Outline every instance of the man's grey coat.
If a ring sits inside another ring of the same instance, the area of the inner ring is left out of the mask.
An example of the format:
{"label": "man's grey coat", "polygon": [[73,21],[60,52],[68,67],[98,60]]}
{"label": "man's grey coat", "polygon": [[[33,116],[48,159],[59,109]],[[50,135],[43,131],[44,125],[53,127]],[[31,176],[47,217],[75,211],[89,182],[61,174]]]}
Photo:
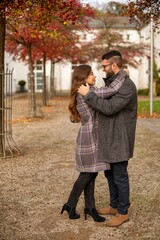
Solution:
{"label": "man's grey coat", "polygon": [[99,161],[105,161],[111,163],[127,161],[133,156],[134,145],[135,139],[136,123],[137,117],[137,91],[135,85],[131,79],[127,76],[124,83],[117,93],[109,99],[103,99],[97,96],[94,92],[90,92],[84,97],[87,104],[95,109],[99,112],[98,129],[98,155]]}

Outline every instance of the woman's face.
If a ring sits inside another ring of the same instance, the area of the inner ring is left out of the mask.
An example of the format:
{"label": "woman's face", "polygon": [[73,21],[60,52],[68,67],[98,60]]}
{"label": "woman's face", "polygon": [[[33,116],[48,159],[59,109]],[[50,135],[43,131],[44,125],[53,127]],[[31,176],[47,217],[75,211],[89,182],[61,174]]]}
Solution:
{"label": "woman's face", "polygon": [[86,81],[89,85],[95,85],[96,81],[96,77],[93,72],[92,70],[90,74],[87,78]]}

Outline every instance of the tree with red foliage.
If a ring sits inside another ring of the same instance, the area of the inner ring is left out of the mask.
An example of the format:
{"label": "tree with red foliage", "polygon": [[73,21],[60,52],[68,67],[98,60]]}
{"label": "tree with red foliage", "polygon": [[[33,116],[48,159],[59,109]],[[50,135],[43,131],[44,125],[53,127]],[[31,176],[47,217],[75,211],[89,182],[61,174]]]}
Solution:
{"label": "tree with red foliage", "polygon": [[[33,49],[33,52],[32,50],[34,60],[44,59],[43,60],[43,104],[47,106],[47,99],[46,80],[46,61],[49,60],[53,63],[62,61],[63,60],[67,59],[67,60],[71,59],[75,55],[78,50],[76,46],[77,40],[78,42],[78,37],[75,33],[75,32],[70,29],[67,28],[67,26],[63,26],[63,30],[61,27],[61,35],[60,33],[56,36],[47,36],[45,35],[41,37],[39,41],[37,41],[36,45]],[[50,97],[52,98],[54,95],[54,88],[50,89]],[[54,86],[54,78],[51,78],[51,86]],[[52,68],[54,65],[52,64]]]}
{"label": "tree with red foliage", "polygon": [[0,106],[0,156],[3,155],[4,148],[3,139],[4,113],[3,114],[4,104],[4,50],[5,46],[6,24],[7,26],[7,38],[13,40],[10,44],[9,49],[10,47],[12,54],[13,52],[18,55],[21,51],[23,45],[22,57],[23,55],[24,59],[27,54],[29,56],[30,68],[30,73],[32,85],[32,110],[33,116],[36,116],[36,102],[34,94],[34,86],[33,63],[33,58],[34,54],[32,53],[35,46],[36,41],[40,39],[41,35],[40,33],[46,30],[51,33],[56,35],[58,31],[55,26],[55,22],[61,23],[61,25],[74,26],[82,26],[82,19],[84,25],[88,23],[84,21],[84,17],[88,15],[90,16],[94,13],[92,9],[88,4],[85,8],[80,4],[79,0],[70,0],[66,1],[58,0],[7,0],[0,0],[0,28],[1,32],[0,37],[0,99],[1,97]]}
{"label": "tree with red foliage", "polygon": [[128,6],[126,6],[126,9],[130,17],[131,21],[135,21],[137,23],[137,27],[141,28],[143,26],[149,23],[152,15],[155,26],[154,24],[155,28],[156,26],[157,28],[160,23],[160,14],[159,16],[160,10],[160,1],[158,0],[135,0],[137,1],[128,0]]}
{"label": "tree with red foliage", "polygon": [[[48,0],[44,1],[23,1],[23,5],[17,5],[17,8],[11,9],[7,9],[7,46],[6,50],[13,54],[21,57],[22,59],[28,56],[28,60],[30,72],[31,99],[31,110],[30,117],[36,117],[36,102],[34,80],[33,64],[36,59],[33,54],[33,50],[40,45],[44,47],[40,49],[44,49],[45,38],[49,37],[53,39],[52,40],[63,37],[64,29],[73,26],[80,29],[84,26],[88,24],[86,16],[92,16],[94,11],[88,4],[85,8],[80,4],[79,0],[71,0],[67,1],[59,0]],[[45,53],[47,53],[45,57],[48,58],[50,49],[45,49]]]}

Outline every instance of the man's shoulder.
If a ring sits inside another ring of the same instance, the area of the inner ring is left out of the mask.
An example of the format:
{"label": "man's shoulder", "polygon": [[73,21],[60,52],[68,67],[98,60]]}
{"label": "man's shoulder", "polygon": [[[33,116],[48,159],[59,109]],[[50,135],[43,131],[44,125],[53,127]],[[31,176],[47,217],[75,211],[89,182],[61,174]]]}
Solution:
{"label": "man's shoulder", "polygon": [[136,86],[134,82],[133,83],[133,79],[132,81],[128,75],[127,77],[126,75],[125,80],[121,88],[120,87],[120,92],[122,90],[123,91],[127,89],[130,90],[128,89],[132,90],[136,90]]}

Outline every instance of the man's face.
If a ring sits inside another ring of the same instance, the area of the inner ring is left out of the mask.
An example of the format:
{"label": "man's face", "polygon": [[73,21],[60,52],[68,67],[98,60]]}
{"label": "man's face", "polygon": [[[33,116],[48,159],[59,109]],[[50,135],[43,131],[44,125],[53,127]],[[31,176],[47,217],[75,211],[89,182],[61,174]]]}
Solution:
{"label": "man's face", "polygon": [[106,59],[102,61],[102,68],[104,69],[102,69],[106,74],[107,79],[108,77],[112,77],[114,74],[114,72],[112,68],[112,63],[109,62],[109,60],[106,60]]}

